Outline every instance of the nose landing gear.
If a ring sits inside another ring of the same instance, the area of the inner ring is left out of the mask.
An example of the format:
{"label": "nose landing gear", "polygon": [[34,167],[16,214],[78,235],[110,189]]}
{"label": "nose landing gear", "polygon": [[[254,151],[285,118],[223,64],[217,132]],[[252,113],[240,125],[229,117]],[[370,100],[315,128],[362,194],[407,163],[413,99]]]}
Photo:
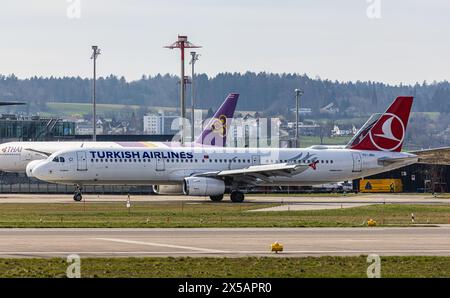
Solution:
{"label": "nose landing gear", "polygon": [[77,187],[77,188],[73,197],[74,201],[79,202],[82,200],[82,187],[78,186]]}

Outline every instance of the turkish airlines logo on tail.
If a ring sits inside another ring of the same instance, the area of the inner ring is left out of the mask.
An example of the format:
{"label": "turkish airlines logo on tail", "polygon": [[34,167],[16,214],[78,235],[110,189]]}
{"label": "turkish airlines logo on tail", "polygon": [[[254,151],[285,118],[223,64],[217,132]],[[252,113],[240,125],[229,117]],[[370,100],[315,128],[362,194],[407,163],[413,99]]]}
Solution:
{"label": "turkish airlines logo on tail", "polygon": [[394,114],[390,113],[385,113],[379,120],[376,126],[371,129],[369,133],[370,139],[373,145],[380,150],[385,151],[392,151],[398,148],[403,142],[405,135],[405,126],[400,117]]}

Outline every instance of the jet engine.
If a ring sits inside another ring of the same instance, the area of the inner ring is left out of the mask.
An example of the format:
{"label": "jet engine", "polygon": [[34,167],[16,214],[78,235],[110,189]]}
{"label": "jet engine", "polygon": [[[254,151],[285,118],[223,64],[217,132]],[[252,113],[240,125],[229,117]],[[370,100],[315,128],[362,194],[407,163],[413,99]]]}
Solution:
{"label": "jet engine", "polygon": [[181,185],[154,185],[152,186],[153,192],[154,192],[159,195],[170,194],[183,194],[183,186]]}
{"label": "jet engine", "polygon": [[194,196],[212,196],[223,195],[225,192],[225,182],[222,180],[212,178],[204,177],[186,177],[183,182],[183,191],[185,195]]}

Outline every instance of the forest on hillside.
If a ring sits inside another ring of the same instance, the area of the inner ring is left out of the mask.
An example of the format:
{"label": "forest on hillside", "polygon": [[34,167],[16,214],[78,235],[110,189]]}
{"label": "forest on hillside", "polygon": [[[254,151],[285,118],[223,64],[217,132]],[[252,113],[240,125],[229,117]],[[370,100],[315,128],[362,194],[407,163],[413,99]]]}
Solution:
{"label": "forest on hillside", "polygon": [[[341,82],[311,78],[306,75],[294,74],[282,74],[245,72],[247,73],[222,73],[212,77],[202,74],[196,75],[197,104],[199,108],[208,108],[218,106],[229,92],[241,93],[238,109],[262,112],[268,116],[279,115],[289,115],[288,110],[295,106],[294,88],[304,89],[304,94],[301,98],[301,107],[310,108],[315,112],[329,103],[333,103],[339,108],[341,116],[359,116],[381,111],[398,95],[411,95],[415,97],[413,111],[450,113],[450,82],[423,82],[412,85],[398,85],[394,86],[378,82]],[[92,79],[77,77],[35,77],[20,79],[13,75],[0,75],[0,100],[14,100],[27,102],[29,111],[34,112],[45,111],[47,102],[91,102]],[[140,80],[128,81],[123,77],[112,75],[100,77],[97,82],[97,95],[98,103],[140,105],[149,107],[154,106],[170,106],[175,107],[179,105],[179,88],[178,77],[169,74],[163,75],[159,74],[154,76],[142,76]],[[189,85],[187,101],[190,100]]]}

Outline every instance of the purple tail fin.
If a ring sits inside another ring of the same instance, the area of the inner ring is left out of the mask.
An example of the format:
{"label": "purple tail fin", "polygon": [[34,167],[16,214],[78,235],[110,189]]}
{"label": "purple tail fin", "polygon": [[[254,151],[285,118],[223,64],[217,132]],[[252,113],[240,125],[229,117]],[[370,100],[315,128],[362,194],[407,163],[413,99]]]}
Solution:
{"label": "purple tail fin", "polygon": [[226,138],[228,131],[228,129],[231,123],[239,96],[239,94],[235,93],[230,93],[214,115],[210,120],[203,130],[201,135],[197,139],[195,143],[206,145],[219,146],[223,147],[226,143]]}

